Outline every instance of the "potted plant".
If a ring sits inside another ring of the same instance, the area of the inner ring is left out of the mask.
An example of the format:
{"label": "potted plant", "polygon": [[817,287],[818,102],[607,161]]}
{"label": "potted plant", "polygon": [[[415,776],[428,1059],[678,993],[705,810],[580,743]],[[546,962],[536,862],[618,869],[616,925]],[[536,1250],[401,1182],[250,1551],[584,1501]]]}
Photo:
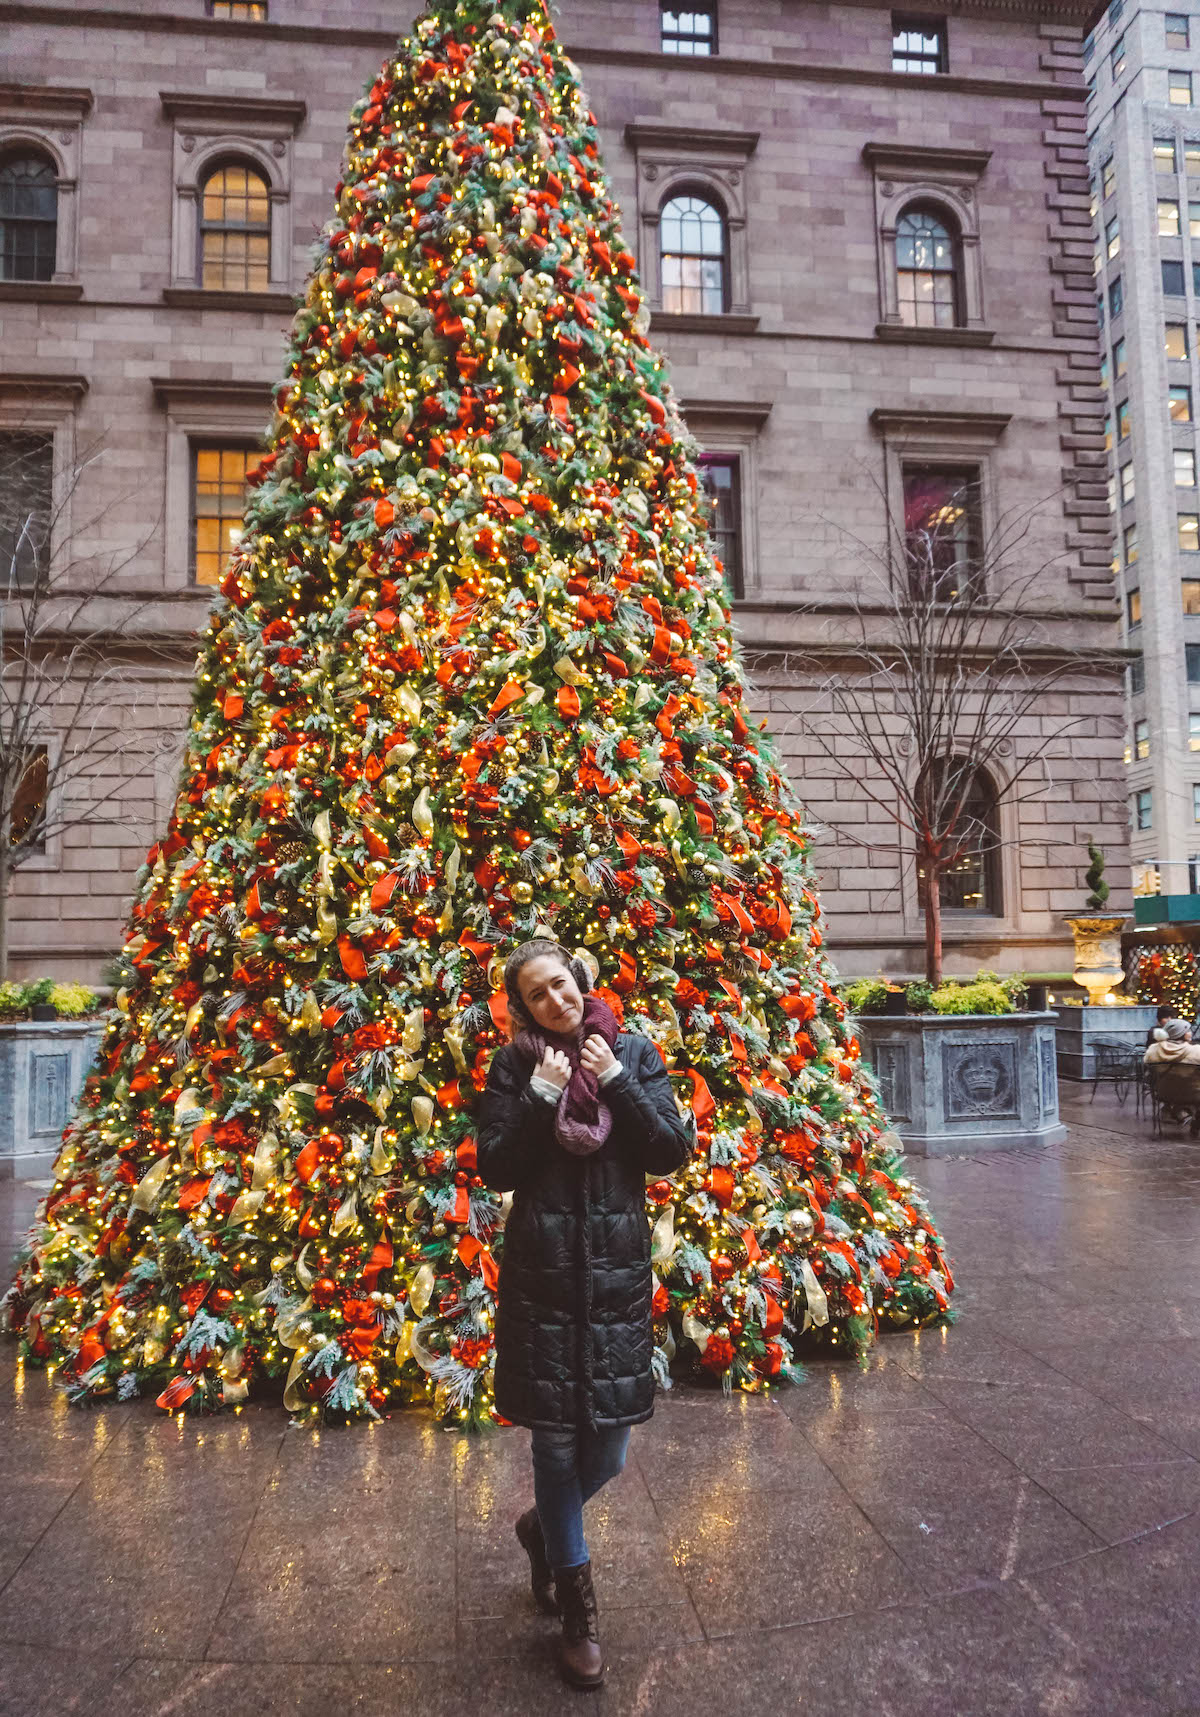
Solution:
{"label": "potted plant", "polygon": [[1122,1044],[1128,1051],[1131,1059],[1143,1051],[1146,1031],[1155,1023],[1155,1002],[1141,1004],[1113,992],[1124,979],[1121,936],[1127,917],[1103,912],[1111,892],[1104,878],[1105,858],[1093,840],[1088,843],[1089,867],[1084,877],[1089,890],[1083,914],[1065,918],[1073,936],[1075,953],[1073,981],[1088,994],[1082,1004],[1064,1003],[1058,1014],[1057,1066],[1062,1077],[1088,1081],[1096,1076],[1096,1044]]}

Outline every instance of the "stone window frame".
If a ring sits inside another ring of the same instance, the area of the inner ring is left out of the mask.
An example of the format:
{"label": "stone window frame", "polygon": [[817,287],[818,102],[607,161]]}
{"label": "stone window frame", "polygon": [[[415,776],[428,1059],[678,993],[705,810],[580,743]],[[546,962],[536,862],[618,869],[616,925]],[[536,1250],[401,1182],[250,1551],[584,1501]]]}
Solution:
{"label": "stone window frame", "polygon": [[761,432],[771,413],[771,402],[726,401],[696,398],[682,401],[682,409],[689,430],[704,454],[736,459],[738,463],[741,549],[742,561],[742,593],[734,601],[735,607],[762,595],[762,579],[759,561],[758,498],[758,449]]}
{"label": "stone window frame", "polygon": [[[160,92],[161,114],[173,126],[171,272],[163,300],[175,306],[277,311],[293,308],[292,267],[294,243],[294,140],[307,115],[306,102],[289,98]],[[237,162],[256,170],[266,182],[270,212],[270,254],[268,288],[260,292],[202,288],[200,284],[200,198],[205,181],[220,165]]]}
{"label": "stone window frame", "polygon": [[[50,554],[50,579],[62,568],[64,551],[71,539],[73,488],[71,473],[77,461],[77,412],[88,391],[88,381],[81,376],[50,373],[11,373],[0,376],[0,431],[49,435],[53,444],[52,532]],[[57,872],[62,868],[61,830],[48,835],[43,852],[31,856],[21,864],[20,871]],[[38,732],[31,735],[35,743],[46,745],[52,772],[57,760],[59,747],[55,733]]]}
{"label": "stone window frame", "polygon": [[81,172],[83,126],[95,103],[92,91],[86,88],[0,84],[0,154],[15,153],[26,147],[45,156],[54,166],[57,193],[55,270],[50,281],[0,281],[0,300],[71,301],[81,298],[84,290],[79,280],[79,228],[78,195]]}
{"label": "stone window frame", "polygon": [[[640,273],[655,327],[667,330],[749,333],[759,326],[751,306],[748,230],[749,197],[747,190],[748,163],[759,142],[760,133],[711,130],[636,121],[625,126],[625,140],[635,159]],[[662,208],[674,197],[688,194],[704,198],[718,210],[725,226],[728,304],[722,314],[667,313],[662,310],[660,226]]]}
{"label": "stone window frame", "polygon": [[190,561],[193,451],[197,443],[265,447],[265,434],[271,415],[274,384],[267,381],[203,380],[156,378],[151,382],[156,402],[165,414],[164,551],[163,569],[165,589],[211,603],[214,591],[193,581]]}
{"label": "stone window frame", "polygon": [[[870,413],[869,423],[881,442],[883,457],[883,481],[889,543],[893,541],[898,500],[903,494],[903,466],[907,460],[979,467],[981,528],[984,545],[994,538],[999,518],[994,453],[1011,420],[1011,414],[932,409],[878,407]],[[1019,809],[1009,799],[1010,774],[1005,758],[1014,756],[1012,741],[1006,741],[1006,755],[988,761],[997,795],[1001,842],[996,859],[1001,911],[993,915],[954,911],[954,925],[994,929],[999,934],[1016,933],[1020,927],[1021,880],[1019,846]],[[915,857],[907,854],[901,860],[901,907],[906,936],[923,937],[924,921],[919,905]]]}
{"label": "stone window frame", "polygon": [[[880,338],[912,343],[975,346],[991,345],[996,334],[986,326],[978,190],[992,151],[867,142],[861,156],[873,179],[880,317],[874,332]],[[953,327],[912,327],[900,321],[896,260],[896,229],[901,214],[916,206],[932,209],[948,220],[955,236],[961,323]]]}

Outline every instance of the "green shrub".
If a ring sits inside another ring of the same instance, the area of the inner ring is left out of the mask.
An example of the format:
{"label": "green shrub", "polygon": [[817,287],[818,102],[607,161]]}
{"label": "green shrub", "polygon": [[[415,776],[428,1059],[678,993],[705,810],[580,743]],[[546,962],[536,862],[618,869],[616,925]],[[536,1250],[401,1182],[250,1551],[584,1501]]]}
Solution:
{"label": "green shrub", "polygon": [[918,1014],[932,1011],[932,997],[934,993],[933,986],[923,979],[909,984],[907,991],[907,999],[909,1011]]}
{"label": "green shrub", "polygon": [[97,1010],[99,1006],[99,998],[88,986],[78,983],[55,983],[48,998],[56,1007],[60,1015],[65,1018],[80,1018]]}
{"label": "green shrub", "polygon": [[885,980],[864,978],[846,984],[843,995],[847,1007],[853,1015],[867,1015],[883,1013],[889,988]]}
{"label": "green shrub", "polygon": [[10,1016],[24,1011],[23,987],[11,981],[0,982],[0,1016]]}
{"label": "green shrub", "polygon": [[1010,994],[1003,984],[989,976],[969,983],[944,983],[930,994],[930,1011],[942,1015],[1000,1015],[1015,1012]]}
{"label": "green shrub", "polygon": [[55,981],[49,977],[37,980],[32,980],[22,985],[22,993],[24,997],[24,1005],[28,1007],[45,1004],[51,1001]]}

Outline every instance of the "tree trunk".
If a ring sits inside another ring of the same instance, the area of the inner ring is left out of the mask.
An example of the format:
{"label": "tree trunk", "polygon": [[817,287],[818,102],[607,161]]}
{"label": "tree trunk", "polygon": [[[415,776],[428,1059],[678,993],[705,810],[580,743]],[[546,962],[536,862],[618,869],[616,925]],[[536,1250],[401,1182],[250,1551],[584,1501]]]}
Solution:
{"label": "tree trunk", "polygon": [[935,987],[942,982],[942,930],[940,892],[940,870],[926,865],[925,870],[924,909],[925,927],[925,970],[926,980]]}
{"label": "tree trunk", "polygon": [[9,895],[12,872],[7,860],[7,855],[3,853],[0,857],[0,982],[6,981],[8,977],[9,947]]}

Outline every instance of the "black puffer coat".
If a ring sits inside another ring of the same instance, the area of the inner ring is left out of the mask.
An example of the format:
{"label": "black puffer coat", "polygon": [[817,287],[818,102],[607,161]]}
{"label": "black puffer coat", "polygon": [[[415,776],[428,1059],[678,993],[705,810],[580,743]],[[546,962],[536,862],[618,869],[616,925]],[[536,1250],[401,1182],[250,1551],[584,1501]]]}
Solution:
{"label": "black puffer coat", "polygon": [[608,1427],[634,1424],[652,1416],[654,1389],[650,1233],[645,1204],[645,1177],[668,1175],[685,1163],[691,1148],[690,1129],[679,1114],[670,1082],[655,1046],[643,1036],[621,1033],[613,1047],[622,1068],[601,1090],[613,1114],[613,1129],[600,1149],[585,1158],[565,1152],[555,1139],[555,1108],[528,1087],[533,1064],[526,1053],[509,1044],[498,1050],[491,1064],[478,1127],[478,1173],[492,1189],[515,1192],[504,1235],[498,1295],[495,1394],[497,1411],[506,1419],[529,1427]]}

